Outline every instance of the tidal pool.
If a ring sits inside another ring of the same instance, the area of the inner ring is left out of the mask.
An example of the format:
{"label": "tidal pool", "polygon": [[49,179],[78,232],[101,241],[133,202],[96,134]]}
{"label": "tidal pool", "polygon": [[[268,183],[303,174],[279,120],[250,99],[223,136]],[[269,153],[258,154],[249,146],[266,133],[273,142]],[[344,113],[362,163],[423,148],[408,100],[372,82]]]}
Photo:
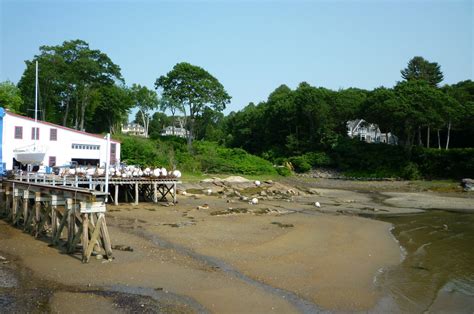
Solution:
{"label": "tidal pool", "polygon": [[474,313],[474,214],[466,214],[435,210],[421,214],[389,217],[379,217],[378,219],[394,224],[392,233],[399,242],[405,255],[400,265],[383,271],[376,278],[376,285],[383,290],[386,297],[382,299],[374,310],[376,312],[385,310],[415,313],[436,312]]}

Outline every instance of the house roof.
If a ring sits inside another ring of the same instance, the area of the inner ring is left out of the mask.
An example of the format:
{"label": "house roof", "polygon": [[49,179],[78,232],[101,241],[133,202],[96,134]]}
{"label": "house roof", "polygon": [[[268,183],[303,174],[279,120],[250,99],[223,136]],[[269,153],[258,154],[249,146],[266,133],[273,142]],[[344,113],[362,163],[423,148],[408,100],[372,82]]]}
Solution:
{"label": "house roof", "polygon": [[[174,127],[174,131],[186,131],[186,129],[184,128],[178,127]],[[173,130],[173,127],[171,126],[166,126],[168,127],[164,127],[162,130],[162,131],[167,130]]]}
{"label": "house roof", "polygon": [[132,123],[128,124],[124,124],[123,127],[132,128],[132,127],[136,127],[144,129],[145,128],[141,125],[137,123]]}
{"label": "house roof", "polygon": [[[53,126],[53,127],[77,133],[102,139],[104,139],[104,136],[99,134],[94,134],[66,127],[55,124],[49,122],[38,120],[37,123],[45,125]],[[24,116],[5,110],[5,114],[17,117],[25,120],[34,121],[34,119],[29,117]],[[111,142],[117,143],[121,143],[121,141],[111,139]]]}

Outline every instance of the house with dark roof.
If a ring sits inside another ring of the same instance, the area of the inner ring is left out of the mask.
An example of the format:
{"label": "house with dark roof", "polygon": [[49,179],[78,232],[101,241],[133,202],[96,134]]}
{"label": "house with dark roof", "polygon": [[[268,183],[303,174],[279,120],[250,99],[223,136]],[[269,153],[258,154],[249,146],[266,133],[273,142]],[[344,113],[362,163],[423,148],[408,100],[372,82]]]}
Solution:
{"label": "house with dark roof", "polygon": [[390,133],[382,133],[379,128],[377,124],[369,123],[362,119],[355,119],[347,122],[347,133],[350,138],[356,138],[362,141],[369,143],[387,143],[393,145],[398,145],[398,138],[394,135]]}

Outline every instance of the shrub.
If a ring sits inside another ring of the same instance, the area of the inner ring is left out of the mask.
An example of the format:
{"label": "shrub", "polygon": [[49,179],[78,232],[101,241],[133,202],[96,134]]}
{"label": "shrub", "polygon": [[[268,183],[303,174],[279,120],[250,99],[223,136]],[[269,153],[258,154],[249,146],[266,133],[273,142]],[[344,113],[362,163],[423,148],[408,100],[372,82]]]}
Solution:
{"label": "shrub", "polygon": [[274,174],[277,173],[271,163],[259,157],[250,154],[239,148],[227,148],[217,145],[216,143],[201,141],[194,144],[197,153],[196,158],[200,159],[202,171],[212,173],[235,173],[251,175],[268,174]]}
{"label": "shrub", "polygon": [[341,139],[330,153],[335,166],[344,172],[365,174],[364,177],[401,177],[400,171],[406,166],[409,159],[409,152],[402,147],[398,146],[382,144],[371,144],[359,141],[360,140]]}
{"label": "shrub", "polygon": [[420,179],[421,175],[417,165],[415,163],[411,162],[410,162],[402,169],[401,173],[401,177],[408,180],[415,180]]}
{"label": "shrub", "polygon": [[144,166],[164,166],[165,161],[163,157],[159,155],[154,142],[144,139],[126,136],[128,137],[123,136],[117,139],[121,140],[121,157],[123,161],[129,164]]}
{"label": "shrub", "polygon": [[458,148],[446,150],[442,150],[434,148],[429,149],[418,147],[412,151],[412,161],[418,165],[421,172],[426,178],[457,179],[468,177],[474,177],[474,148]]}
{"label": "shrub", "polygon": [[308,171],[312,169],[311,165],[308,161],[306,157],[303,155],[301,156],[299,156],[291,157],[289,160],[292,164],[296,172],[301,173],[307,172]]}
{"label": "shrub", "polygon": [[323,167],[330,166],[331,164],[331,160],[329,156],[324,152],[310,152],[303,155],[303,156],[309,164],[313,167]]}
{"label": "shrub", "polygon": [[291,176],[292,174],[291,169],[290,171],[287,167],[281,166],[280,167],[276,167],[276,170],[279,175],[284,176],[284,177]]}

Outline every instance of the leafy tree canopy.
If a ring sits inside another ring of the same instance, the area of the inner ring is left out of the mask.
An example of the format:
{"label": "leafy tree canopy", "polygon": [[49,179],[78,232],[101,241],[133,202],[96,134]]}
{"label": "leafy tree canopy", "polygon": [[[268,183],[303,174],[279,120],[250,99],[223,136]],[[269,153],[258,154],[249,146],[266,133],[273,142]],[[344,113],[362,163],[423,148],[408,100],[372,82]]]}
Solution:
{"label": "leafy tree canopy", "polygon": [[130,90],[131,98],[133,102],[134,107],[138,108],[138,112],[141,118],[141,123],[145,129],[145,134],[148,138],[150,117],[150,112],[158,108],[159,104],[159,100],[157,95],[155,91],[151,90],[144,86],[133,84]]}
{"label": "leafy tree canopy", "polygon": [[112,62],[108,56],[99,50],[90,49],[89,44],[82,40],[72,40],[56,46],[40,46],[40,53],[31,60],[25,61],[26,68],[18,85],[25,101],[22,111],[27,113],[34,105],[35,71],[35,61],[39,62],[39,71],[40,107],[43,119],[68,126],[83,130],[86,125],[87,115],[94,114],[91,105],[94,95],[101,87],[114,85],[116,83],[124,83],[120,71],[120,67]]}
{"label": "leafy tree canopy", "polygon": [[171,71],[167,75],[159,77],[155,83],[156,88],[163,88],[163,96],[167,97],[172,101],[182,104],[188,108],[190,118],[200,114],[205,107],[209,106],[215,110],[220,111],[224,110],[226,106],[230,101],[231,97],[229,96],[220,82],[203,68],[184,62],[175,65]]}
{"label": "leafy tree canopy", "polygon": [[190,116],[190,135],[188,138],[189,145],[193,136],[193,127],[195,117],[200,115],[206,107],[218,111],[223,111],[232,98],[228,95],[223,86],[217,79],[201,67],[182,62],[175,65],[172,70],[165,75],[159,77],[155,83],[155,87],[163,89],[163,96],[174,102],[183,106],[183,113]]}
{"label": "leafy tree canopy", "polygon": [[12,82],[8,81],[3,81],[5,82],[0,82],[0,107],[6,108],[13,112],[19,113],[21,107],[23,103],[23,100],[21,96],[21,92]]}

